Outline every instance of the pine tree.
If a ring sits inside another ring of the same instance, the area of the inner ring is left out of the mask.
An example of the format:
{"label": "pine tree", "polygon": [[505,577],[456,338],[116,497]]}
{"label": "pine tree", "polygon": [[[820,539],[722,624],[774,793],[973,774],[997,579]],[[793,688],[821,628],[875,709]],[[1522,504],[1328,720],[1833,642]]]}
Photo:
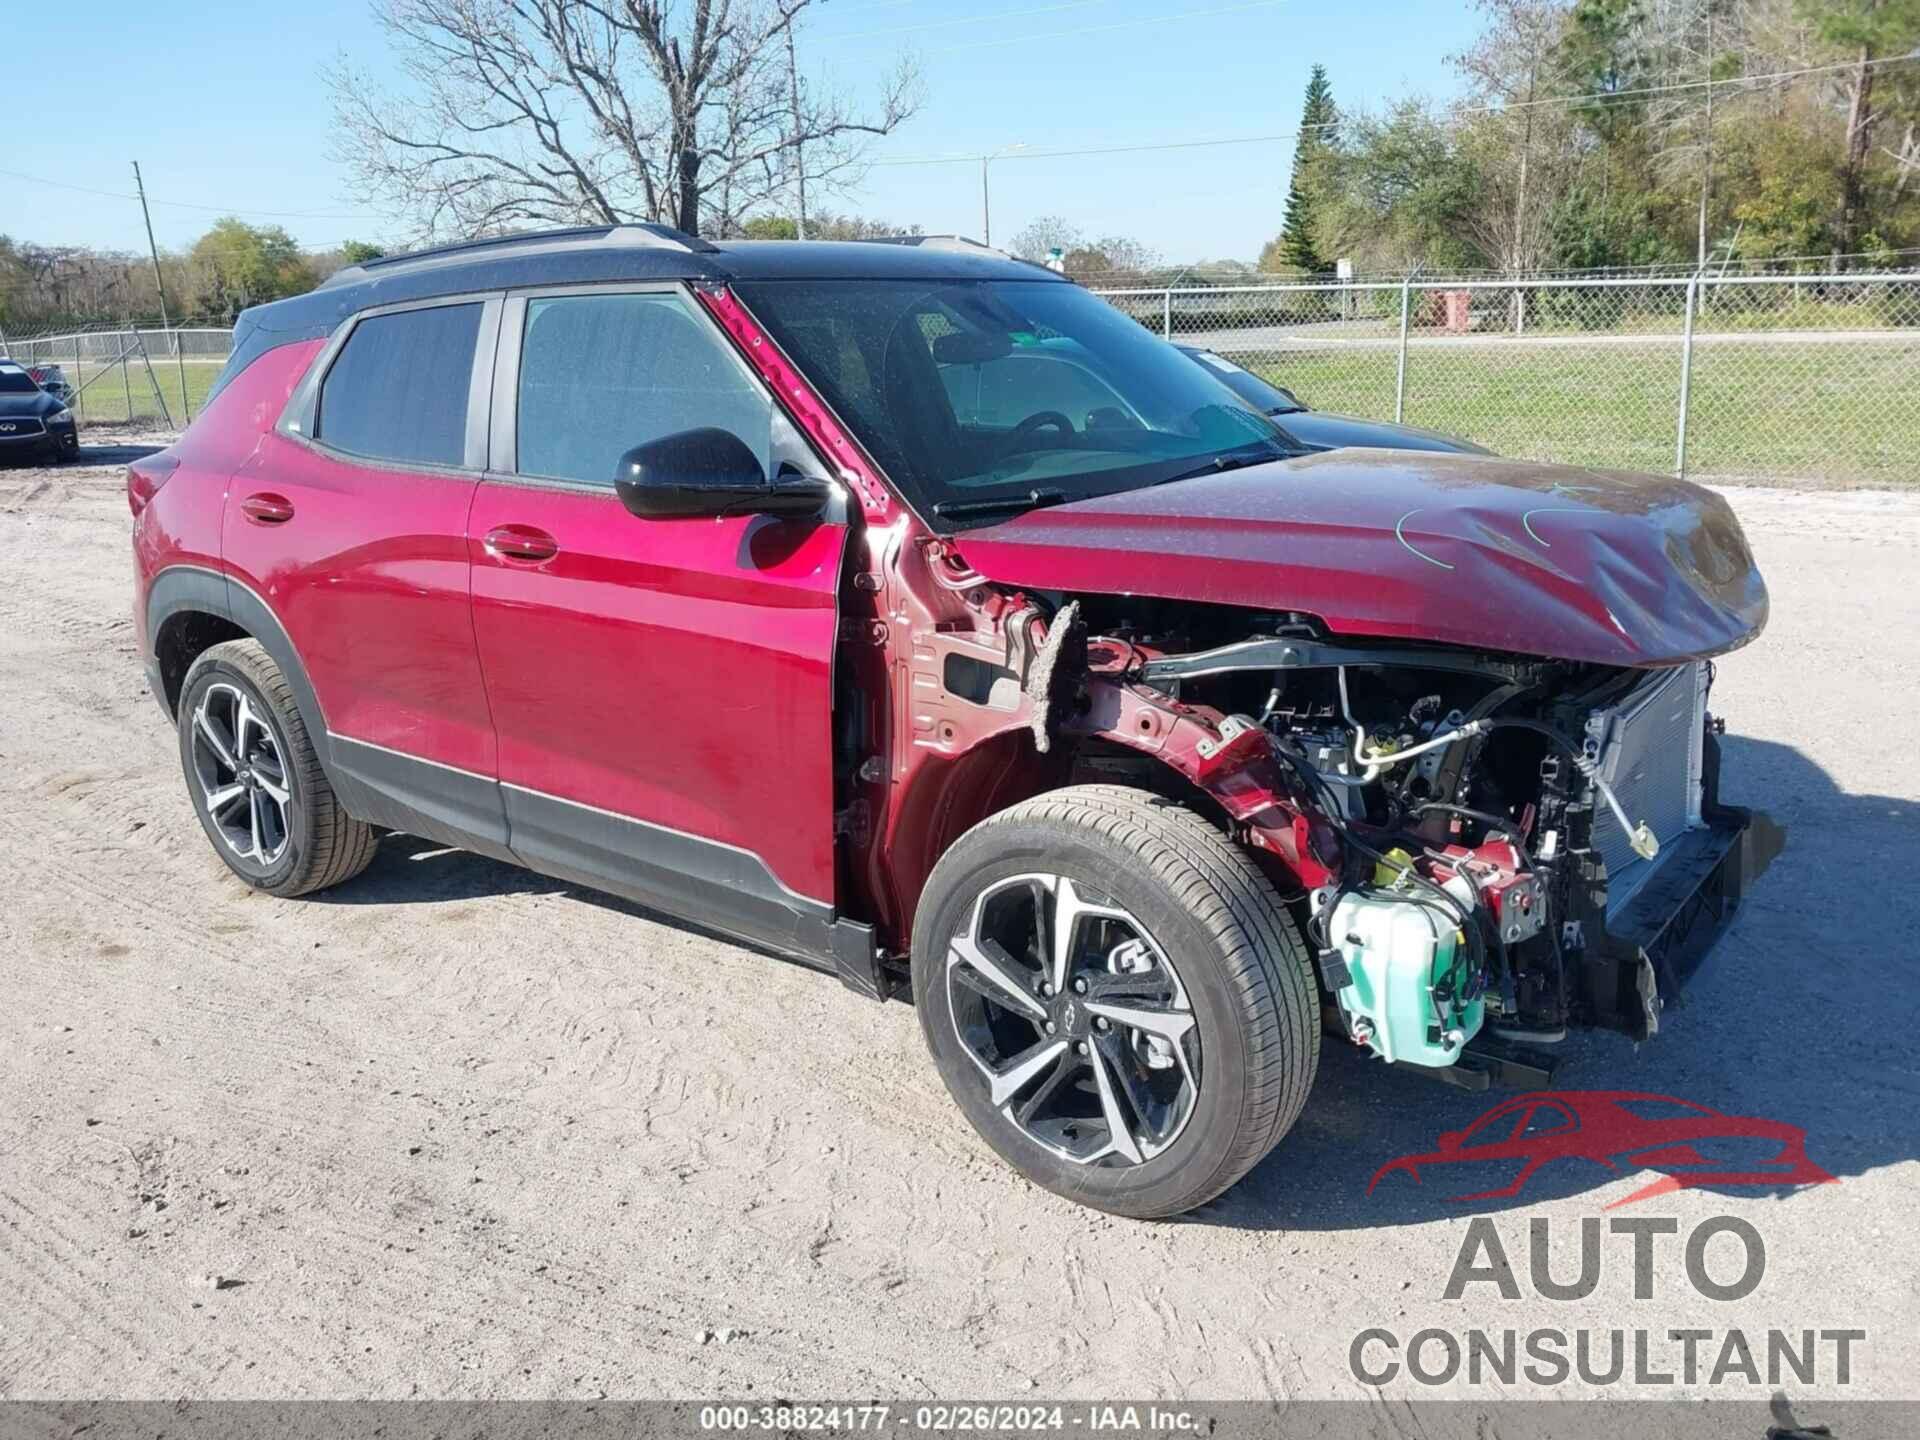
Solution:
{"label": "pine tree", "polygon": [[1290,188],[1287,196],[1284,226],[1280,237],[1278,257],[1282,265],[1309,273],[1318,273],[1327,268],[1318,253],[1312,234],[1312,218],[1313,204],[1308,192],[1296,181]]}
{"label": "pine tree", "polygon": [[1284,228],[1279,239],[1279,257],[1282,263],[1309,273],[1321,273],[1333,267],[1318,252],[1315,234],[1318,197],[1329,179],[1325,172],[1334,149],[1337,112],[1324,66],[1315,63],[1308,81],[1287,199]]}

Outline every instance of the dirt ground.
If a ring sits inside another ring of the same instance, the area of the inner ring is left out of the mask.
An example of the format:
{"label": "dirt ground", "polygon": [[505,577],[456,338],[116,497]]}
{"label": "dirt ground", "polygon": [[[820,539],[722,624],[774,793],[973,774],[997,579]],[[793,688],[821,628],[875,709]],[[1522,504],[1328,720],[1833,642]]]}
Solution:
{"label": "dirt ground", "polygon": [[[1376,1166],[1470,1123],[1492,1100],[1382,1070],[1330,1046],[1304,1120],[1246,1182],[1201,1216],[1158,1226],[1104,1219],[1025,1185],[974,1139],[936,1081],[909,1007],[863,1003],[828,979],[673,928],[630,908],[474,857],[395,837],[357,883],[299,903],[257,898],[219,867],[187,806],[173,743],[133,654],[123,454],[94,447],[80,466],[0,473],[0,1014],[0,1397],[1314,1397],[1370,1394],[1348,1371],[1348,1344],[1364,1328],[1861,1328],[1849,1386],[1811,1389],[1859,1398],[1920,1396],[1920,1078],[1913,866],[1920,837],[1914,707],[1920,664],[1920,495],[1771,491],[1734,494],[1773,589],[1773,623],[1761,643],[1722,662],[1712,708],[1729,718],[1726,792],[1786,822],[1790,845],[1661,1036],[1639,1050],[1613,1037],[1569,1041],[1563,1087],[1648,1090],[1806,1127],[1808,1153],[1841,1183],[1781,1193],[1686,1191],[1624,1213],[1748,1219],[1766,1244],[1765,1280],[1742,1301],[1701,1299],[1663,1251],[1654,1300],[1635,1300],[1626,1241],[1607,1240],[1599,1292],[1577,1306],[1538,1298],[1526,1277],[1528,1220],[1549,1218],[1557,1242],[1645,1181],[1595,1170],[1545,1176],[1520,1199],[1462,1207],[1445,1181],[1366,1192]],[[1452,1303],[1441,1294],[1473,1212],[1491,1215],[1520,1272],[1521,1300],[1481,1283]]]}

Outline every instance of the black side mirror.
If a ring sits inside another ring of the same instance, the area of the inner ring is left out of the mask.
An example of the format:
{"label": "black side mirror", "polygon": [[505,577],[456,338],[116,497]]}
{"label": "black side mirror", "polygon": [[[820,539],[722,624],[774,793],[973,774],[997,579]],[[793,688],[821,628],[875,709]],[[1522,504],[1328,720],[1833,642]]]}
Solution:
{"label": "black side mirror", "polygon": [[739,437],[723,429],[708,427],[678,432],[630,449],[621,456],[615,475],[616,490],[626,508],[636,516],[649,519],[707,517],[734,514],[768,514],[794,517],[817,514],[831,496],[830,486],[823,480],[805,479],[770,482],[754,453]]}

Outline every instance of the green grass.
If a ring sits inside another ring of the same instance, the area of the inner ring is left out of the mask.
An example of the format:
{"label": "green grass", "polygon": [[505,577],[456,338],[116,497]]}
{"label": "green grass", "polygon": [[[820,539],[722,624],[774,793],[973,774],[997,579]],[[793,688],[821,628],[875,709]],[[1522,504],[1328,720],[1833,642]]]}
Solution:
{"label": "green grass", "polygon": [[[1691,477],[1775,481],[1812,480],[1851,485],[1920,485],[1920,335],[1910,340],[1828,344],[1701,343],[1696,347],[1689,408],[1687,472]],[[1677,345],[1575,347],[1469,347],[1442,352],[1416,348],[1408,354],[1406,423],[1463,435],[1503,455],[1596,467],[1673,473],[1681,364]],[[1393,419],[1396,356],[1391,349],[1345,351],[1318,346],[1290,353],[1265,352],[1234,357],[1320,408],[1379,419]]]}
{"label": "green grass", "polygon": [[127,366],[101,366],[89,364],[77,369],[70,360],[63,367],[70,383],[91,382],[73,406],[82,426],[136,422],[164,425],[161,399],[177,427],[186,424],[182,379],[184,370],[184,397],[196,417],[204,407],[207,394],[221,369],[221,364],[189,361],[180,367],[172,358],[154,357],[150,379],[146,365],[137,360]]}

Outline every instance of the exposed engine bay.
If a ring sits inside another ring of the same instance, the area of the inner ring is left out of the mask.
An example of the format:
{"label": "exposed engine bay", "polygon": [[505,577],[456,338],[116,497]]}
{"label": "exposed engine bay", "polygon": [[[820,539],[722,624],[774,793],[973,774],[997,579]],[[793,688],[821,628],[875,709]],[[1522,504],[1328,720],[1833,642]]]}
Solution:
{"label": "exposed engine bay", "polygon": [[[1164,718],[1163,762],[1183,751],[1174,736],[1183,723],[1200,732],[1185,773],[1221,819],[1253,847],[1290,900],[1317,955],[1327,1025],[1388,1062],[1470,1072],[1461,1083],[1544,1080],[1552,1061],[1516,1048],[1554,1043],[1573,1025],[1608,1026],[1642,1039],[1658,1028],[1660,1012],[1751,876],[1778,852],[1780,831],[1718,805],[1716,723],[1705,709],[1713,668],[1706,660],[1657,669],[1620,668],[1426,645],[1337,641],[1305,615],[1264,615],[1131,599],[1094,599],[1055,618],[1083,631],[1089,687],[1065,729],[1089,734],[1076,755],[1076,776],[1162,785],[1168,769],[1141,756]],[[1281,803],[1261,803],[1258,790],[1277,781]]]}

